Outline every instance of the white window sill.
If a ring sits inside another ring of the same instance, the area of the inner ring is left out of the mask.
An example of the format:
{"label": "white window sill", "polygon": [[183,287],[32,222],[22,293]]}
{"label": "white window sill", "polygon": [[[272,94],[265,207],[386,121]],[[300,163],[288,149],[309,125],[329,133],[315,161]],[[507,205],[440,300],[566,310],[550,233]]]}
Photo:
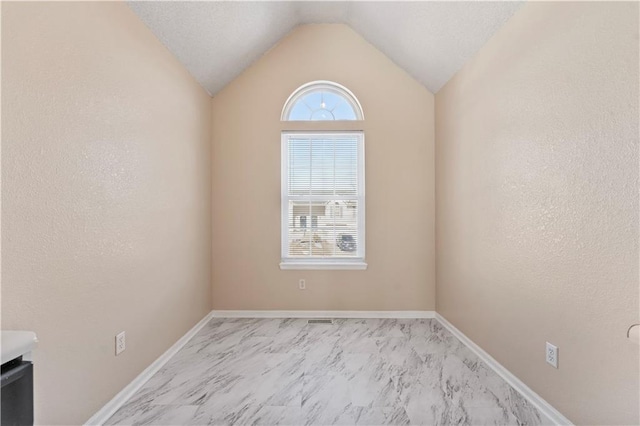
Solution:
{"label": "white window sill", "polygon": [[280,269],[283,270],[366,270],[368,265],[363,260],[359,260],[355,261],[326,262],[316,262],[284,261],[280,263]]}

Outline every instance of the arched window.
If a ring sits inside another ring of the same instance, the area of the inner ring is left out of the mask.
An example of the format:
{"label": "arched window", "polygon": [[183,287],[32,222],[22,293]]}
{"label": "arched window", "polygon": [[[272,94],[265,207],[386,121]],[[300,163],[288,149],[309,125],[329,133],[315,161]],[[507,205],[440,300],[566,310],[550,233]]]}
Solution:
{"label": "arched window", "polygon": [[327,81],[314,81],[306,84],[298,88],[289,98],[285,104],[282,113],[281,121],[323,121],[344,120],[348,121],[359,120],[364,120],[364,115],[361,106],[354,94],[345,87],[333,82]]}
{"label": "arched window", "polygon": [[[365,253],[364,130],[352,130],[365,123],[352,123],[348,126],[346,121],[364,120],[361,105],[351,91],[339,84],[327,81],[316,81],[304,85],[293,92],[285,104],[282,113],[282,173],[281,242],[282,253],[280,269],[366,269]],[[293,131],[292,121],[305,121],[304,131]],[[327,123],[327,121],[343,121],[339,123]]]}

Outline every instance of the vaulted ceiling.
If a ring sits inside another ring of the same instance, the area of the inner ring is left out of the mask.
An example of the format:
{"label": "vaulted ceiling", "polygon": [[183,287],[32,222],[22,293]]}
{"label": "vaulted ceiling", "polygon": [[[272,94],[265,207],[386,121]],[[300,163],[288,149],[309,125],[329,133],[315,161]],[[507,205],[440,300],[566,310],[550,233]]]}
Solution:
{"label": "vaulted ceiling", "polygon": [[278,42],[284,36],[298,25],[309,23],[343,23],[348,25],[434,93],[440,89],[487,41],[522,5],[522,1],[467,2],[445,1],[382,2],[372,1],[267,1],[249,2],[227,1],[130,1],[129,6],[180,61],[210,94],[214,95]]}

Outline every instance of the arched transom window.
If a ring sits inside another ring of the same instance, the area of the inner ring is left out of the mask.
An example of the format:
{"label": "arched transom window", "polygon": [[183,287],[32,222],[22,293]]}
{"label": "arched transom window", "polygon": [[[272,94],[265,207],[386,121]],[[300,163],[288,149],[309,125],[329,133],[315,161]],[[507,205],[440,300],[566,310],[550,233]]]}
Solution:
{"label": "arched transom window", "polygon": [[297,89],[289,98],[285,104],[282,114],[282,121],[335,121],[342,120],[351,121],[364,119],[363,111],[356,97],[345,87],[333,82],[327,81],[315,81],[304,85]]}

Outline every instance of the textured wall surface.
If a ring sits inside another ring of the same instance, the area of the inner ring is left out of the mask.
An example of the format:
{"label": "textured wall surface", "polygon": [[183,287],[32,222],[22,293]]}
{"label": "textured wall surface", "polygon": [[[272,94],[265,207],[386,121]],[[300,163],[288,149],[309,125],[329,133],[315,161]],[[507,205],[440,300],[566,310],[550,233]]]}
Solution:
{"label": "textured wall surface", "polygon": [[[624,337],[627,327],[639,319],[638,244],[638,60],[638,3],[533,3],[529,3],[436,95],[437,265],[437,310],[576,424],[639,424],[639,347]],[[559,370],[546,364],[544,357],[546,340],[559,346]]]}
{"label": "textured wall surface", "polygon": [[[208,312],[210,303],[210,98],[125,4],[114,2],[75,2],[19,3],[4,2],[2,8],[2,273],[2,328],[35,330],[40,341],[35,357],[36,422],[40,424],[80,424],[92,415]],[[119,356],[114,357],[114,335],[124,329],[127,333],[127,350]]]}
{"label": "textured wall surface", "polygon": [[[347,26],[336,24],[300,26],[276,47],[217,95],[213,100],[213,138],[212,161],[213,191],[213,304],[216,309],[431,310],[435,307],[433,95]],[[366,250],[369,269],[364,271],[280,271],[281,131],[294,125],[280,122],[281,109],[289,96],[300,85],[315,80],[334,80],[353,91],[362,104],[366,120],[361,126],[365,133],[366,183]],[[307,279],[307,291],[297,290],[299,278]]]}

